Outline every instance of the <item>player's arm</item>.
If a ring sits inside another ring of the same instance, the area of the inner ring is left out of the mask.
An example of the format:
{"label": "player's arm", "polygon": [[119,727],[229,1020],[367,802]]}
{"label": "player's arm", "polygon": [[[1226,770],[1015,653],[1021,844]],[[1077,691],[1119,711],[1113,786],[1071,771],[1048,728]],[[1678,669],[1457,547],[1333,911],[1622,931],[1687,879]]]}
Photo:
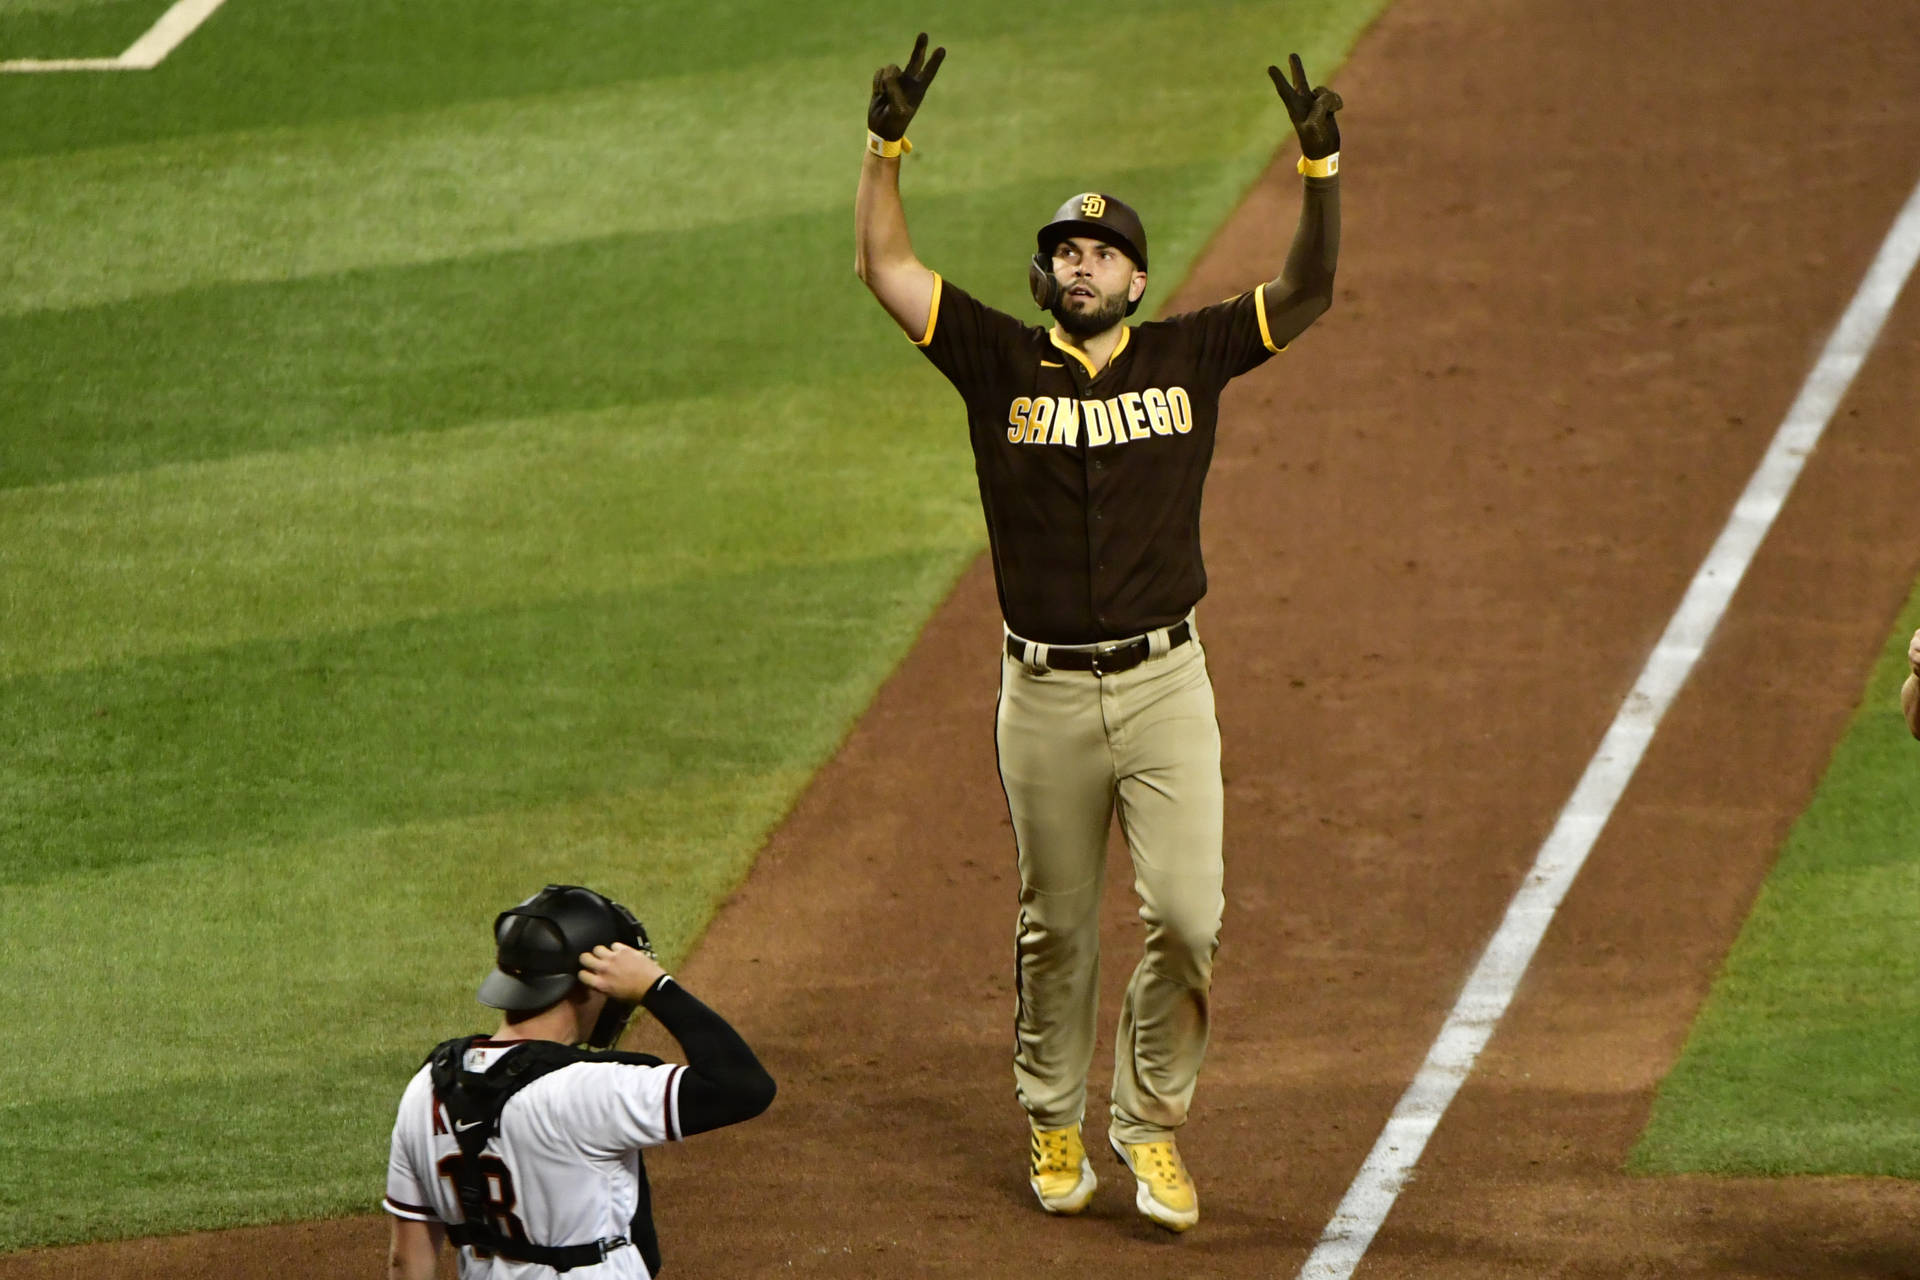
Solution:
{"label": "player's arm", "polygon": [[445,1237],[445,1229],[442,1223],[395,1217],[389,1218],[392,1225],[388,1265],[388,1280],[436,1280],[439,1250]]}
{"label": "player's arm", "polygon": [[869,142],[862,164],[855,206],[856,274],[911,339],[922,342],[928,328],[935,287],[935,275],[914,255],[899,189],[900,160],[906,130],[945,54],[942,46],[926,57],[927,36],[921,33],[905,68],[890,65],[875,72],[869,110]]}
{"label": "player's arm", "polygon": [[1340,240],[1339,160],[1340,138],[1334,114],[1344,106],[1338,94],[1324,86],[1310,86],[1298,54],[1290,56],[1291,83],[1278,67],[1269,66],[1270,75],[1296,129],[1302,150],[1303,199],[1294,238],[1281,273],[1262,292],[1270,344],[1277,348],[1288,343],[1331,307]]}
{"label": "player's arm", "polygon": [[[688,1061],[678,1087],[678,1130],[682,1137],[747,1120],[765,1111],[775,1096],[775,1082],[737,1032],[720,1016],[676,983],[645,953],[623,946],[600,946],[581,956],[580,981],[617,999],[637,1001],[677,1040]],[[638,1027],[631,1022],[618,1048],[637,1049]]]}
{"label": "player's arm", "polygon": [[756,1117],[770,1107],[776,1092],[775,1082],[737,1031],[722,1017],[669,977],[657,982],[640,1003],[680,1044],[688,1063],[679,1085],[679,1125],[682,1136],[712,1130]]}
{"label": "player's arm", "polygon": [[1910,670],[1901,690],[1901,701],[1904,718],[1911,734],[1920,740],[1920,630],[1916,630],[1910,642],[1908,653]]}

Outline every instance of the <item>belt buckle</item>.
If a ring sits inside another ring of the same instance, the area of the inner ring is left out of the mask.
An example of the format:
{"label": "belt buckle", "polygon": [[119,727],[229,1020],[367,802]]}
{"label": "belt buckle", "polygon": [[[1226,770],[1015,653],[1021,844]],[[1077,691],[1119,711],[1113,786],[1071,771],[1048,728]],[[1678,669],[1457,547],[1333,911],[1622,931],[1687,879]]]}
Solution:
{"label": "belt buckle", "polygon": [[1093,674],[1102,678],[1126,668],[1110,668],[1106,665],[1107,660],[1127,649],[1132,642],[1128,641],[1096,647],[1090,657],[1090,668]]}

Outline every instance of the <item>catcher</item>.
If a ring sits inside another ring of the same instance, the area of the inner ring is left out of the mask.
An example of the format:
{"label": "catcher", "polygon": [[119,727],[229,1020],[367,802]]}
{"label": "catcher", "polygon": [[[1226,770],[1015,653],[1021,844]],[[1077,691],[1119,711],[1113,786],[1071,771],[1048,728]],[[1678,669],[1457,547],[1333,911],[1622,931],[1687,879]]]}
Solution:
{"label": "catcher", "polygon": [[[453,1240],[462,1279],[540,1277],[592,1266],[595,1280],[652,1280],[662,1265],[641,1149],[752,1118],[771,1105],[775,1083],[729,1024],[676,983],[656,962],[644,929],[628,909],[580,885],[551,885],[495,918],[496,966],[479,988],[479,1001],[504,1012],[496,1033],[450,1040],[436,1047],[404,1091],[392,1137],[384,1207],[392,1217],[388,1280],[432,1280],[443,1240]],[[626,1026],[636,1005],[645,1008],[679,1042],[689,1061],[684,1067],[638,1052],[605,1051],[631,1038]]]}

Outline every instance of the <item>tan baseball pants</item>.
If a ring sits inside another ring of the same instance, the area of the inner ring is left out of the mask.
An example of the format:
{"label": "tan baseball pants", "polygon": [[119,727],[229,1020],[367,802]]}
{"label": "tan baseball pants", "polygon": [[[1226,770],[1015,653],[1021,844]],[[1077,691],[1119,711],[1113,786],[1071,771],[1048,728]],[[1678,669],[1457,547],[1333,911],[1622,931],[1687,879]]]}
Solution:
{"label": "tan baseball pants", "polygon": [[1100,904],[1109,828],[1116,809],[1133,861],[1146,946],[1125,993],[1119,1020],[1111,1101],[1111,1133],[1124,1143],[1162,1139],[1185,1121],[1208,1038],[1210,976],[1224,909],[1220,739],[1204,652],[1197,637],[1170,652],[1165,631],[1152,633],[1153,656],[1118,676],[1045,669],[1046,648],[1029,646],[1029,661],[1004,657],[996,731],[999,766],[1017,842],[1021,889],[1017,930],[1016,1089],[1020,1103],[1041,1127],[1054,1128],[1082,1121],[1096,1025]]}

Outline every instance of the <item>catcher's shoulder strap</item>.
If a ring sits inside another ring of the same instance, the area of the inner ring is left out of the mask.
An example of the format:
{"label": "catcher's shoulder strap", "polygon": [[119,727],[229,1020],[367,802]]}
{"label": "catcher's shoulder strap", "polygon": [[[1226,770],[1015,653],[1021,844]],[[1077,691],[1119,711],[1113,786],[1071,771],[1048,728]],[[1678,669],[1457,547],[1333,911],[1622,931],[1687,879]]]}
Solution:
{"label": "catcher's shoulder strap", "polygon": [[434,1095],[445,1110],[464,1159],[456,1162],[454,1181],[464,1222],[446,1225],[450,1241],[518,1261],[547,1265],[560,1272],[598,1264],[610,1253],[631,1244],[638,1249],[651,1275],[659,1275],[661,1262],[644,1162],[636,1156],[638,1200],[628,1235],[568,1246],[540,1245],[504,1234],[496,1224],[481,1158],[486,1144],[498,1131],[502,1109],[514,1093],[555,1070],[584,1061],[660,1066],[661,1060],[649,1054],[591,1051],[555,1042],[530,1041],[496,1059],[484,1072],[469,1071],[464,1066],[468,1050],[485,1036],[469,1036],[442,1042],[427,1057]]}

